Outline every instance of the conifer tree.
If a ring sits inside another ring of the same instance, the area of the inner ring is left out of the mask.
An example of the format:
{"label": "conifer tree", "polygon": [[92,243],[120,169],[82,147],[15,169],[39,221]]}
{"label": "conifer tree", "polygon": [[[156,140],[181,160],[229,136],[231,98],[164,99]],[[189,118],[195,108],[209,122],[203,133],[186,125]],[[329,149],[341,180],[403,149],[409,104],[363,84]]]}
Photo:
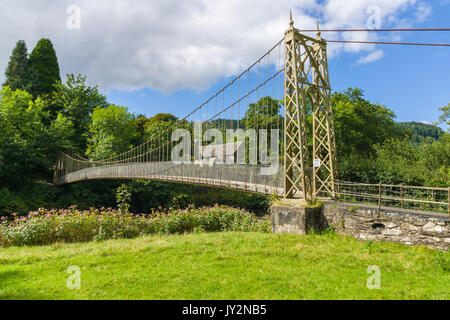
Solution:
{"label": "conifer tree", "polygon": [[13,90],[25,90],[29,89],[28,64],[28,56],[26,44],[24,40],[19,40],[13,50],[5,72],[5,76],[6,80],[3,86],[9,86]]}
{"label": "conifer tree", "polygon": [[55,50],[54,50],[52,42],[48,39],[42,38],[44,39],[40,39],[31,53],[29,59],[30,72],[31,92],[35,97],[51,93],[53,90],[56,83],[61,80],[60,75],[60,70]]}

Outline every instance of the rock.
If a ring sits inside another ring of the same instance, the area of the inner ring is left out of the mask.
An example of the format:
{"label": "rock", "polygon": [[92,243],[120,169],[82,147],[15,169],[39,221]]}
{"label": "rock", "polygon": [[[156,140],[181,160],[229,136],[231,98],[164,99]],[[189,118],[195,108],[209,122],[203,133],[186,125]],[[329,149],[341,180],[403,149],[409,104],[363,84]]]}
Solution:
{"label": "rock", "polygon": [[402,230],[399,228],[396,228],[392,229],[388,229],[382,232],[382,235],[387,236],[397,236],[401,234],[402,234]]}
{"label": "rock", "polygon": [[397,225],[391,222],[388,223],[384,226],[389,229],[391,229],[397,227]]}
{"label": "rock", "polygon": [[439,225],[437,225],[432,222],[429,222],[423,226],[423,231],[430,232],[441,233],[445,231],[445,228]]}

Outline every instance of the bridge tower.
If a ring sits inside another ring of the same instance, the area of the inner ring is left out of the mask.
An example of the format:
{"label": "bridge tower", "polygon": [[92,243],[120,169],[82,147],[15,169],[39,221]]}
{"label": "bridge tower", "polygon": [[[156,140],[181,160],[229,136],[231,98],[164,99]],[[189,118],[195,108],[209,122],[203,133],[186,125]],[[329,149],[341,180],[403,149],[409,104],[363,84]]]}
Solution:
{"label": "bridge tower", "polygon": [[[291,13],[289,29],[285,33],[285,87],[284,98],[285,102],[284,129],[284,197],[289,198],[300,195],[309,200],[320,195],[335,196],[336,164],[336,153],[333,114],[330,102],[330,84],[328,71],[326,41],[322,39],[318,28],[316,39],[302,34],[294,28]],[[308,133],[306,117],[312,115],[312,132]],[[312,150],[309,142],[312,137]]]}

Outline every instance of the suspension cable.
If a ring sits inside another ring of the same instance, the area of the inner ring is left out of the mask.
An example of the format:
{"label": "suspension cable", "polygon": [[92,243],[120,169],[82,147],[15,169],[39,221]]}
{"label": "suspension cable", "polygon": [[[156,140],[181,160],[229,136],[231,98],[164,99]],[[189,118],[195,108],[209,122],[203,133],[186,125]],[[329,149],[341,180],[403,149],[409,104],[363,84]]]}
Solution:
{"label": "suspension cable", "polygon": [[[450,28],[400,28],[398,29],[320,29],[319,31],[322,32],[398,32],[424,32],[445,31],[450,31]],[[317,32],[318,30],[317,29],[313,30],[304,30],[298,29],[298,31],[303,32]]]}
{"label": "suspension cable", "polygon": [[441,46],[446,47],[450,46],[450,44],[432,43],[421,43],[401,42],[390,42],[370,41],[365,41],[345,40],[325,40],[326,42],[341,43],[365,44],[378,44],[399,45],[404,45],[425,46]]}

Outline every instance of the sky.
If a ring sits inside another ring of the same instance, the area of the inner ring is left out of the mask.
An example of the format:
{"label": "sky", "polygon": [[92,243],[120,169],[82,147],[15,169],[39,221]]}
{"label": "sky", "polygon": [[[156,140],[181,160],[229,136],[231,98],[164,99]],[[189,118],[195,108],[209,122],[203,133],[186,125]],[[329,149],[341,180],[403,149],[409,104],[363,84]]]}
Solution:
{"label": "sky", "polygon": [[[342,28],[450,28],[450,0],[361,0],[357,1],[339,0],[189,0],[144,1],[136,0],[1,0],[0,8],[0,70],[5,70],[11,51],[17,40],[25,40],[30,52],[40,38],[51,38],[57,53],[62,77],[68,73],[86,75],[89,85],[98,85],[101,92],[107,96],[110,103],[126,106],[132,112],[149,116],[162,112],[170,112],[181,118],[216,92],[235,75],[244,70],[282,38],[289,21],[289,10],[292,9],[295,26],[300,29],[313,29],[318,21],[321,29]],[[450,103],[450,47],[423,47],[378,45],[328,44],[328,53],[330,78],[332,90],[341,91],[349,87],[360,87],[370,101],[387,106],[395,112],[398,121],[436,122],[439,114],[438,108]],[[450,32],[426,32],[360,33],[322,33],[324,39],[450,43]],[[0,82],[4,82],[4,74],[0,73]]]}

